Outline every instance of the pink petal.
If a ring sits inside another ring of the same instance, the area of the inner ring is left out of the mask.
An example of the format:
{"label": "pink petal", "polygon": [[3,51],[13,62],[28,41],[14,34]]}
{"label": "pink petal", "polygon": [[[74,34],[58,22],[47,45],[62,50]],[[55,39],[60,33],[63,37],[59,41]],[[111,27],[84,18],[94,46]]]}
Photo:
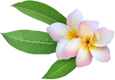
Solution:
{"label": "pink petal", "polygon": [[75,57],[76,56],[78,51],[82,45],[82,39],[78,38],[75,38],[67,42],[64,48],[63,53],[68,56],[71,57]]}
{"label": "pink petal", "polygon": [[93,32],[96,32],[99,26],[99,22],[94,20],[94,21],[87,20],[83,21],[90,26],[92,28]]}
{"label": "pink petal", "polygon": [[89,50],[89,49],[88,45],[83,45],[80,49],[79,51],[76,59],[76,63],[77,67],[81,67],[86,66],[90,64],[92,60],[92,56]]}
{"label": "pink petal", "polygon": [[58,42],[56,50],[56,53],[58,60],[64,59],[68,59],[71,58],[63,54],[63,49],[68,40],[66,40],[62,39],[62,40]]}
{"label": "pink petal", "polygon": [[68,39],[74,36],[74,34],[70,27],[67,26],[67,25],[60,23],[54,23],[47,28],[47,32],[50,34],[51,38],[55,41],[60,41],[62,39]]}
{"label": "pink petal", "polygon": [[67,20],[67,24],[70,28],[71,26],[71,28],[74,32],[76,35],[77,37],[78,35],[78,29],[80,22],[83,22],[83,18],[82,14],[80,10],[77,9],[75,10],[71,13],[68,15]]}
{"label": "pink petal", "polygon": [[108,62],[110,59],[110,52],[108,47],[107,46],[103,47],[90,46],[90,50],[93,57],[99,61],[104,62]]}
{"label": "pink petal", "polygon": [[81,22],[79,28],[79,37],[83,39],[84,42],[90,41],[90,40],[93,36],[93,32],[90,26],[87,24],[83,22]]}
{"label": "pink petal", "polygon": [[93,40],[94,41],[93,45],[101,47],[105,46],[111,42],[113,38],[114,34],[114,32],[110,30],[106,29],[108,28],[101,27],[103,28],[99,28],[95,33]]}

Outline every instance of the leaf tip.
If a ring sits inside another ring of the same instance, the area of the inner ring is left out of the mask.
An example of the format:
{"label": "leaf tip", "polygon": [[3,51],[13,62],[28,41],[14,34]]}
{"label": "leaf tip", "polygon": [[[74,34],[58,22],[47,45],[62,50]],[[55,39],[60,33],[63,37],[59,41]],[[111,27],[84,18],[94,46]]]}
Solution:
{"label": "leaf tip", "polygon": [[13,7],[15,7],[15,4],[12,4],[14,5],[10,5]]}
{"label": "leaf tip", "polygon": [[2,36],[4,35],[0,32],[0,33]]}
{"label": "leaf tip", "polygon": [[[52,79],[47,77],[47,73],[41,79]],[[53,79],[53,78],[52,78]]]}
{"label": "leaf tip", "polygon": [[14,7],[20,4],[21,3],[25,2],[23,1],[24,2],[20,2],[10,5]]}
{"label": "leaf tip", "polygon": [[43,76],[41,79],[45,79]]}

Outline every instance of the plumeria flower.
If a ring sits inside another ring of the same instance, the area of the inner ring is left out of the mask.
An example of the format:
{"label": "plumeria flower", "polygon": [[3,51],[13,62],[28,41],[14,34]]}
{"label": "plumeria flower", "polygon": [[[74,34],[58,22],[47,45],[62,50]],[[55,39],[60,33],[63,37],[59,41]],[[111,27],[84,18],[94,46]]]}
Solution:
{"label": "plumeria flower", "polygon": [[57,57],[59,60],[64,59],[68,59],[72,57],[76,57],[76,63],[77,67],[82,67],[90,64],[92,60],[92,56],[93,57],[99,61],[104,62],[108,62],[110,59],[110,52],[108,47],[107,46],[111,41],[114,35],[114,32],[103,27],[98,29],[99,23],[98,21],[93,21],[87,20],[83,21],[83,17],[81,12],[79,10],[75,10],[75,11],[69,14],[67,18],[67,25],[66,25],[62,23],[54,23],[47,28],[48,33],[49,33],[53,40],[58,42],[56,50],[56,53]]}
{"label": "plumeria flower", "polygon": [[[81,22],[79,28],[79,37],[82,38],[83,42],[83,44],[81,48],[79,49],[76,60],[76,65],[77,63],[78,67],[82,67],[83,66],[88,65],[90,64],[92,60],[92,56],[96,59],[101,62],[108,62],[110,59],[110,53],[109,49],[106,45],[110,43],[113,37],[114,33],[114,32],[109,30],[103,27],[101,28],[95,28],[99,26],[89,26],[90,24],[88,25],[88,23],[87,24],[83,22]],[[90,21],[86,21],[89,22],[90,23]],[[93,29],[94,27],[95,29]]]}
{"label": "plumeria flower", "polygon": [[[62,23],[54,23],[47,27],[47,32],[49,33],[53,40],[58,42],[57,48],[56,51],[56,55],[59,60],[64,59],[69,59],[69,58],[77,56],[77,52],[76,49],[79,50],[83,43],[82,44],[82,39],[79,38],[78,33],[78,29],[80,22],[83,22],[83,17],[82,13],[78,10],[75,10],[75,11],[69,14],[67,18],[67,25],[66,25]],[[65,52],[64,48],[67,42],[70,43],[71,43],[71,42],[75,44],[76,46],[77,44],[77,47],[73,45],[73,46],[70,44],[72,46],[71,49],[68,45],[66,48],[66,49],[69,48],[67,52]],[[63,51],[64,49],[64,53]]]}

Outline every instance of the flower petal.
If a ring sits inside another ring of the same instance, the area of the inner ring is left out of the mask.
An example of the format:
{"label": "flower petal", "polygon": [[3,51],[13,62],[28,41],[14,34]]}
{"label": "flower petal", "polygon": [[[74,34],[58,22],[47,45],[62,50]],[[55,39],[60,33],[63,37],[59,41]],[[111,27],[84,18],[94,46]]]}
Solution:
{"label": "flower petal", "polygon": [[50,35],[54,41],[61,41],[59,40],[64,39],[68,38],[68,39],[74,36],[74,34],[70,27],[67,26],[67,25],[60,23],[54,23],[48,27],[47,30],[47,31]]}
{"label": "flower petal", "polygon": [[90,40],[93,36],[93,32],[90,26],[87,24],[83,22],[81,22],[79,28],[79,37],[83,39],[83,41],[88,42],[86,41],[90,41]]}
{"label": "flower petal", "polygon": [[66,40],[62,39],[62,40],[58,42],[56,50],[56,53],[58,60],[64,59],[68,59],[71,58],[63,54],[63,49],[68,40]]}
{"label": "flower petal", "polygon": [[70,28],[71,26],[71,28],[74,32],[76,35],[77,37],[78,35],[78,29],[80,22],[83,22],[83,17],[81,11],[80,11],[77,9],[75,10],[71,13],[68,15],[67,20],[67,24]]}
{"label": "flower petal", "polygon": [[114,32],[110,30],[107,29],[107,28],[101,27],[103,28],[100,28],[96,31],[94,35],[93,42],[92,44],[96,46],[102,47],[105,46],[111,42],[113,38],[114,34]]}
{"label": "flower petal", "polygon": [[83,44],[82,39],[78,38],[75,38],[67,42],[64,48],[63,53],[68,56],[71,57],[75,57],[76,56],[78,51],[82,45]]}
{"label": "flower petal", "polygon": [[90,50],[93,57],[99,61],[104,62],[108,62],[110,59],[110,52],[108,47],[107,46],[103,47],[97,47],[92,45],[91,47],[90,45]]}
{"label": "flower petal", "polygon": [[88,44],[87,46],[86,44],[82,46],[79,51],[76,59],[76,63],[77,67],[82,67],[90,64],[92,60],[92,56],[89,50]]}
{"label": "flower petal", "polygon": [[92,28],[93,32],[96,32],[99,26],[99,22],[94,20],[94,21],[87,20],[83,21],[90,26]]}

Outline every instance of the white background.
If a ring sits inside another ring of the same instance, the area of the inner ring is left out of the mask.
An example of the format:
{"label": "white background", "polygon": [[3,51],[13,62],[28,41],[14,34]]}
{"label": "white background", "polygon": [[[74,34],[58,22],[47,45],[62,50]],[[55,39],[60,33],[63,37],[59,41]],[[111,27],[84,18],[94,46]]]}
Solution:
{"label": "white background", "polygon": [[[8,54],[7,48],[8,43],[7,45],[7,43],[1,35],[0,36],[0,78],[7,78],[7,52]],[[46,64],[41,65],[33,70],[21,75],[14,77],[12,78],[30,78],[28,77],[33,78],[40,78],[42,77],[51,65],[52,64],[52,60],[49,60],[51,61],[44,63]],[[87,4],[90,4],[90,0],[79,0],[79,7],[78,7],[82,12],[84,15],[85,16],[90,13],[90,6]],[[2,6],[4,7],[0,7],[0,15],[2,15],[8,18],[11,18],[9,17],[10,15],[9,16],[10,11],[10,7],[8,6]],[[103,21],[104,18],[105,20],[105,16],[101,16],[104,14],[102,10],[101,12],[101,7],[103,10],[104,5],[103,7],[104,3],[103,5],[104,0],[96,0],[99,2],[99,6],[100,6],[98,10],[100,10],[98,14],[102,14],[101,15],[97,17],[101,17],[97,19],[101,22]],[[110,63],[110,80],[114,80],[115,78],[114,73],[115,75],[114,67],[115,69],[115,61],[113,60],[111,60]],[[111,44],[109,46],[112,54],[113,54],[114,54],[115,40],[113,40]],[[113,5],[113,7],[109,7],[110,9],[114,7]],[[44,73],[44,74],[41,74],[41,72]],[[112,22],[115,22],[113,21],[111,18]],[[105,0],[108,1],[110,0]],[[115,25],[110,25],[113,26]],[[114,55],[112,55],[110,55],[112,56]],[[83,5],[85,6],[82,6]],[[109,30],[109,27],[108,28]]]}

